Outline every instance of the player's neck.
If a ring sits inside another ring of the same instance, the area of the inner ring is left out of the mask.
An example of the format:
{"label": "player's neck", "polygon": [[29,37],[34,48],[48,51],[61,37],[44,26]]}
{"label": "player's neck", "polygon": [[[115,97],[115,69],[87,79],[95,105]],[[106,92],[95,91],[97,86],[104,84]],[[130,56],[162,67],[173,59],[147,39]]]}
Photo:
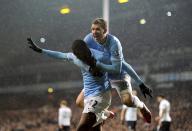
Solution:
{"label": "player's neck", "polygon": [[99,42],[102,46],[103,45],[106,43],[107,39],[107,35],[106,35],[102,38],[104,39],[100,39],[102,40]]}

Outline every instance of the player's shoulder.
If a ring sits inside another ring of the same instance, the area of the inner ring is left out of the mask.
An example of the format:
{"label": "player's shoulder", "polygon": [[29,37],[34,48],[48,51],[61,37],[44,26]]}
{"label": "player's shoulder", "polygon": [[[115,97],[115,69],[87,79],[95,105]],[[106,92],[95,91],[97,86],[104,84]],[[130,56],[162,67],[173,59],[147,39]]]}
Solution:
{"label": "player's shoulder", "polygon": [[87,34],[84,38],[84,41],[87,41],[92,40],[93,36],[92,37],[92,33]]}
{"label": "player's shoulder", "polygon": [[164,99],[164,101],[163,99],[160,103],[160,106],[168,106],[169,104],[169,102],[168,101]]}
{"label": "player's shoulder", "polygon": [[116,45],[120,46],[121,45],[120,41],[116,36],[109,34],[106,36],[108,37],[108,41],[109,41],[111,45]]}
{"label": "player's shoulder", "polygon": [[119,40],[116,36],[109,34],[108,34],[107,38],[108,36],[108,41],[107,39],[108,43],[107,41],[109,47],[111,47],[111,49],[122,49],[122,48],[121,44]]}
{"label": "player's shoulder", "polygon": [[114,35],[110,34],[106,35],[108,36],[109,40],[119,42],[121,41]]}
{"label": "player's shoulder", "polygon": [[171,103],[169,101],[165,99],[164,102],[165,104],[169,105]]}
{"label": "player's shoulder", "polygon": [[98,44],[97,43],[94,39],[92,33],[90,33],[86,35],[84,39],[84,40],[89,48],[96,49],[98,48]]}

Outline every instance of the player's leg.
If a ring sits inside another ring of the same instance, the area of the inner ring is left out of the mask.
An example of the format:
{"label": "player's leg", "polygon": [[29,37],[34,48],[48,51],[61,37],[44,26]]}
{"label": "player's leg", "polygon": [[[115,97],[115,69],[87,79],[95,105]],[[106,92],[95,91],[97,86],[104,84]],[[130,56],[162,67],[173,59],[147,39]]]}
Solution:
{"label": "player's leg", "polygon": [[[96,117],[95,113],[89,112],[87,113],[82,113],[82,115],[79,123],[77,127],[77,131],[89,131],[93,128],[92,127],[96,121]],[[96,130],[99,131],[101,130]]]}
{"label": "player's leg", "polygon": [[81,91],[76,99],[76,105],[81,108],[85,107],[84,106],[84,94],[82,89]]}
{"label": "player's leg", "polygon": [[130,81],[130,78],[127,74],[125,77],[119,80],[113,80],[111,81],[112,87],[114,87],[117,91],[117,92],[119,95],[123,104],[127,105],[129,107],[134,107],[133,100],[132,101],[133,96],[132,93],[132,89]]}
{"label": "player's leg", "polygon": [[127,121],[127,126],[129,131],[136,131],[136,121]]}
{"label": "player's leg", "polygon": [[170,129],[170,122],[163,121],[162,123],[161,121],[161,125],[159,131],[169,131]]}
{"label": "player's leg", "polygon": [[128,106],[129,107],[135,107],[139,108],[146,121],[146,122],[150,123],[151,121],[151,113],[144,103],[141,101],[140,100],[137,96],[132,94],[132,89],[130,77],[127,74],[122,80],[116,81],[112,81],[112,86],[115,86],[118,93],[121,99],[122,103]]}
{"label": "player's leg", "polygon": [[84,107],[83,113],[81,117],[81,119],[78,126],[77,131],[87,130],[87,131],[91,130],[96,131],[100,131],[100,124],[102,123],[97,123],[99,124],[95,125],[99,119],[103,111],[108,108],[111,103],[111,91],[107,91],[107,92],[101,94],[97,96],[86,98],[85,97],[84,104],[85,104]]}
{"label": "player's leg", "polygon": [[[84,106],[84,94],[82,89],[78,96],[76,100],[76,105],[81,108],[85,107]],[[108,110],[104,110],[103,113],[104,117],[107,117],[105,118],[100,118],[104,120],[101,121],[108,119],[107,118],[113,119],[115,115],[114,112]]]}

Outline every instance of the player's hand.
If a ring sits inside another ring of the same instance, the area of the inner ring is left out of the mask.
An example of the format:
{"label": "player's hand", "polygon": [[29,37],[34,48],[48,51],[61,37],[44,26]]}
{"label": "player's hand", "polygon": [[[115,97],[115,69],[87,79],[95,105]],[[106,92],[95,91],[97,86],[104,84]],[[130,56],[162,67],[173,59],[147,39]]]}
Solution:
{"label": "player's hand", "polygon": [[155,116],[155,121],[158,122],[160,121],[160,117],[158,115],[156,118]]}
{"label": "player's hand", "polygon": [[156,125],[160,125],[161,121],[160,122],[160,117],[158,115],[156,118],[155,116],[155,122],[158,124]]}
{"label": "player's hand", "polygon": [[103,75],[103,73],[95,66],[90,66],[89,71],[92,75],[98,77],[102,77]]}
{"label": "player's hand", "polygon": [[42,49],[35,44],[31,38],[27,38],[28,44],[29,44],[29,48],[30,48],[39,53],[42,53]]}
{"label": "player's hand", "polygon": [[146,98],[146,95],[150,96],[152,99],[152,89],[151,89],[148,87],[143,83],[140,85],[139,86],[141,91],[145,98]]}

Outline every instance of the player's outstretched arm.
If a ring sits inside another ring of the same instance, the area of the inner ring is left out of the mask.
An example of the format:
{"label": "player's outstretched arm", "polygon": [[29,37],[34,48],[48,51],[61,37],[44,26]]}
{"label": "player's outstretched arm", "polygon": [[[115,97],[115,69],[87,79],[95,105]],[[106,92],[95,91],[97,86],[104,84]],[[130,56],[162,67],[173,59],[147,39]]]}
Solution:
{"label": "player's outstretched arm", "polygon": [[134,78],[134,80],[138,86],[144,83],[136,72],[132,67],[130,64],[125,61],[123,61],[122,66],[122,67],[129,75],[133,80]]}
{"label": "player's outstretched arm", "polygon": [[131,65],[124,61],[123,60],[123,65],[122,65],[125,70],[131,77],[131,78],[135,80],[135,81],[139,86],[141,91],[145,98],[146,98],[146,94],[147,95],[151,97],[152,97],[152,90],[146,85],[144,83],[140,78],[133,68],[132,69]]}
{"label": "player's outstretched arm", "polygon": [[68,53],[66,53],[55,51],[43,49],[38,46],[31,38],[27,38],[28,44],[29,44],[29,48],[35,51],[36,52],[44,54],[48,55],[47,56],[55,58],[60,59],[68,60],[68,56],[67,58]]}
{"label": "player's outstretched arm", "polygon": [[105,72],[112,73],[120,73],[121,71],[122,62],[120,61],[111,61],[113,62],[109,65],[110,64],[105,64],[98,61],[97,60],[96,66],[100,69]]}

